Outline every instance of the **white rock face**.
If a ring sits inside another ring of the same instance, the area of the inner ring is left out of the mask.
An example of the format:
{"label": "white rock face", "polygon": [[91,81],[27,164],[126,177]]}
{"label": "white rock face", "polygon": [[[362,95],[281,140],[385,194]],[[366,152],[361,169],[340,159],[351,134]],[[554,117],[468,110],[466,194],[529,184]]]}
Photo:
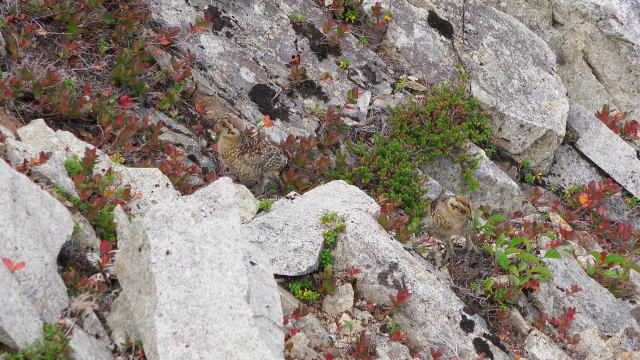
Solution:
{"label": "white rock face", "polygon": [[[467,143],[469,153],[477,153],[480,159],[478,167],[473,173],[473,177],[478,180],[479,186],[476,191],[463,193],[471,202],[472,207],[488,206],[493,210],[506,214],[510,214],[518,210],[522,210],[522,206],[526,199],[518,184],[514,181],[488,158],[482,149],[472,143]],[[454,193],[460,194],[465,187],[461,175],[463,171],[462,167],[449,159],[442,158],[432,163],[427,163],[422,166],[424,172],[431,178],[435,179],[438,183]],[[429,187],[429,195],[439,196],[439,188]]]}
{"label": "white rock face", "polygon": [[518,19],[545,41],[557,56],[557,73],[561,77],[566,88],[568,97],[592,112],[600,110],[604,104],[608,104],[623,112],[628,112],[633,120],[640,118],[640,84],[637,80],[640,76],[640,6],[638,0],[562,0],[540,1],[516,0],[479,0]]}
{"label": "white rock face", "polygon": [[73,228],[72,217],[68,210],[59,202],[24,175],[14,170],[5,162],[0,159],[0,230],[0,255],[16,263],[25,262],[26,266],[12,275],[18,282],[22,293],[14,296],[26,296],[37,311],[42,320],[52,323],[58,320],[69,303],[66,287],[59,275],[56,262],[58,254],[63,244],[70,239]]}
{"label": "white rock face", "polygon": [[38,312],[29,299],[21,293],[20,285],[13,274],[3,265],[0,268],[0,286],[3,296],[0,297],[0,305],[2,309],[0,312],[0,343],[9,347],[15,349],[25,346],[34,342],[42,340],[43,336],[43,325]]}
{"label": "white rock face", "polygon": [[138,327],[148,359],[281,359],[283,351],[283,336],[278,327],[283,321],[276,284],[271,272],[264,268],[267,264],[255,255],[246,254],[240,230],[240,211],[236,202],[237,194],[230,178],[222,178],[189,196],[161,203],[151,208],[143,218],[134,220],[130,225],[121,211],[117,211],[118,236],[123,242],[116,264],[116,272],[126,295],[131,314]]}
{"label": "white rock face", "polygon": [[[538,291],[533,291],[530,297],[539,308],[551,318],[560,316],[568,308],[573,307],[577,311],[571,326],[572,331],[579,332],[586,329],[597,328],[601,336],[611,336],[624,329],[628,328],[633,331],[639,331],[640,328],[631,314],[631,306],[627,303],[614,297],[609,291],[587,275],[574,258],[561,251],[563,259],[544,259],[545,264],[555,278],[549,282],[541,283]],[[566,296],[565,290],[571,288],[575,283],[583,289],[572,296]]]}
{"label": "white rock face", "polygon": [[566,188],[572,185],[578,185],[587,184],[592,181],[598,182],[604,179],[599,175],[597,169],[592,165],[578,152],[571,145],[563,145],[556,151],[554,162],[546,179],[550,182],[554,183]]}
{"label": "white rock face", "polygon": [[[411,346],[418,346],[427,349],[431,347],[445,346],[444,341],[456,344],[462,359],[474,359],[483,355],[479,352],[489,351],[495,359],[509,359],[506,354],[481,336],[488,331],[480,317],[464,314],[464,304],[436,274],[437,270],[428,265],[424,265],[403,249],[402,245],[387,234],[370,214],[353,211],[346,222],[346,230],[343,238],[339,239],[334,253],[336,270],[347,270],[355,267],[362,271],[356,284],[356,290],[360,297],[368,301],[381,304],[389,303],[389,295],[395,296],[400,288],[406,288],[412,294],[408,301],[394,315],[395,322],[403,329],[409,338]],[[460,325],[463,319],[465,324],[474,324],[464,328]]]}
{"label": "white rock face", "polygon": [[348,215],[356,211],[364,212],[373,215],[379,211],[379,206],[361,190],[342,181],[334,181],[318,187],[292,200],[283,199],[275,203],[271,211],[264,215],[256,218],[244,226],[245,238],[263,252],[270,262],[275,274],[291,276],[303,275],[311,272],[318,268],[318,256],[321,250],[323,242],[323,233],[327,228],[321,224],[320,218],[323,214],[333,212]]}
{"label": "white rock face", "polygon": [[571,360],[571,358],[565,353],[550,339],[545,335],[536,329],[535,329],[526,337],[524,347],[527,351],[531,360]]}
{"label": "white rock face", "polygon": [[497,139],[497,143],[518,162],[528,160],[532,168],[547,173],[551,164],[554,153],[564,136],[568,109],[568,102],[565,96],[566,90],[560,78],[555,73],[555,56],[546,43],[521,23],[509,16],[490,7],[479,5],[473,5],[466,8],[465,37],[464,46],[459,49],[464,62],[470,72],[471,92],[480,102],[488,114]]}
{"label": "white rock face", "polygon": [[578,150],[636,197],[640,197],[640,161],[634,148],[616,134],[590,112],[581,106],[572,103],[569,114],[568,122],[578,134],[579,138],[575,145]]}

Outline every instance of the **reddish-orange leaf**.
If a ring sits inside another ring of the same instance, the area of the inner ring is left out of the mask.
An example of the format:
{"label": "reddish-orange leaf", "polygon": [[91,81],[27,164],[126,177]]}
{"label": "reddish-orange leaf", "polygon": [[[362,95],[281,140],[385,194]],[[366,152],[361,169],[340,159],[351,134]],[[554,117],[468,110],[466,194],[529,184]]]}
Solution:
{"label": "reddish-orange leaf", "polygon": [[7,258],[2,258],[2,260],[5,265],[11,272],[14,267],[14,263],[9,259]]}
{"label": "reddish-orange leaf", "polygon": [[124,108],[129,108],[134,102],[131,97],[127,95],[122,95],[118,100],[119,105],[123,107]]}
{"label": "reddish-orange leaf", "polygon": [[590,204],[591,200],[590,202],[589,196],[587,193],[583,193],[579,195],[578,199],[582,207],[587,208]]}
{"label": "reddish-orange leaf", "polygon": [[269,115],[268,114],[264,116],[263,122],[264,126],[268,128],[269,127],[273,126],[273,122],[271,120]]}
{"label": "reddish-orange leaf", "polygon": [[196,103],[195,105],[196,109],[199,114],[204,114],[205,110],[203,105],[199,103]]}
{"label": "reddish-orange leaf", "polygon": [[2,258],[2,260],[5,265],[9,270],[12,274],[13,273],[16,271],[23,269],[26,265],[24,262],[22,262],[15,264],[9,259],[7,258]]}

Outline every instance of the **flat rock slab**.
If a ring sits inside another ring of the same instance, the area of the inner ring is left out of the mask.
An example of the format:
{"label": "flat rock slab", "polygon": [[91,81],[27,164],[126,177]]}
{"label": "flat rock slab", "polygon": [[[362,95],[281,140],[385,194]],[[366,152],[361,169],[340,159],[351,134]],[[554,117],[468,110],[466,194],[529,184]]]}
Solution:
{"label": "flat rock slab", "polygon": [[[394,312],[394,320],[405,332],[409,338],[411,345],[425,349],[441,347],[447,349],[446,344],[455,344],[461,359],[475,359],[479,357],[498,359],[510,358],[482,335],[490,333],[479,316],[466,314],[463,309],[465,305],[437,275],[437,270],[420,262],[403,249],[402,245],[387,234],[370,214],[353,211],[346,221],[346,231],[339,239],[334,253],[336,270],[349,270],[356,268],[361,270],[356,283],[356,294],[371,303],[386,304],[390,303],[389,296],[395,296],[401,288],[405,288],[412,294],[405,304]],[[446,352],[444,358],[455,355]]]}
{"label": "flat rock slab", "polygon": [[551,183],[557,184],[565,188],[568,188],[573,185],[580,185],[587,184],[592,181],[599,182],[603,180],[602,176],[598,172],[597,168],[590,163],[577,151],[570,145],[561,145],[556,152],[554,162],[546,179]]}
{"label": "flat rock slab", "polygon": [[[129,223],[122,211],[115,211],[119,238],[122,245],[116,261],[116,272],[127,297],[131,314],[140,332],[148,359],[281,359],[284,345],[283,335],[273,321],[282,322],[282,316],[276,284],[271,271],[262,270],[257,274],[257,266],[248,274],[250,266],[267,264],[255,256],[246,255],[240,228],[240,215],[235,188],[230,178],[222,178],[189,196],[161,203],[151,208],[144,217]],[[259,286],[251,286],[250,279],[259,279]],[[261,332],[269,323],[273,324],[268,333]]]}
{"label": "flat rock slab", "polygon": [[[473,192],[464,192],[465,196],[470,200],[472,207],[487,206],[506,215],[522,209],[523,202],[527,201],[518,184],[514,181],[486,156],[483,150],[471,143],[467,143],[469,153],[476,153],[479,158],[478,168],[474,171],[473,176],[479,183],[478,189]],[[457,194],[461,194],[465,188],[462,178],[463,169],[460,165],[447,158],[443,158],[431,163],[423,164],[422,169],[425,173],[447,189]],[[438,189],[429,188],[431,194],[438,196]]]}
{"label": "flat rock slab", "polygon": [[579,105],[572,103],[569,112],[568,122],[580,137],[575,145],[577,149],[605,172],[636,197],[640,197],[640,161],[635,149],[611,130],[592,113]]}
{"label": "flat rock slab", "polygon": [[66,288],[59,274],[56,261],[62,245],[70,239],[73,229],[73,221],[70,213],[61,203],[34,183],[26,176],[16,171],[4,161],[0,160],[0,257],[7,258],[16,264],[22,261],[26,264],[24,268],[15,272],[14,276],[19,283],[22,294],[29,298],[42,320],[53,323],[59,319],[69,302]]}
{"label": "flat rock slab", "polygon": [[[545,264],[554,277],[550,282],[541,283],[539,290],[531,293],[530,297],[537,306],[551,318],[558,317],[571,307],[577,311],[570,330],[577,332],[591,328],[597,328],[602,336],[612,336],[621,330],[628,328],[638,332],[640,328],[631,314],[631,306],[626,302],[616,298],[605,288],[593,279],[589,277],[572,256],[561,249],[562,259],[544,259]],[[578,285],[583,289],[572,296],[567,296],[566,290],[571,289],[572,285]]]}
{"label": "flat rock slab", "polygon": [[343,181],[333,181],[316,188],[292,200],[286,198],[276,202],[270,212],[256,218],[244,226],[245,238],[263,252],[268,259],[274,272],[279,275],[294,276],[308,274],[318,268],[318,256],[323,245],[323,232],[328,229],[321,222],[321,216],[326,213],[335,212],[339,214],[349,214],[355,211],[365,212],[372,215],[379,211],[379,205],[361,190]]}

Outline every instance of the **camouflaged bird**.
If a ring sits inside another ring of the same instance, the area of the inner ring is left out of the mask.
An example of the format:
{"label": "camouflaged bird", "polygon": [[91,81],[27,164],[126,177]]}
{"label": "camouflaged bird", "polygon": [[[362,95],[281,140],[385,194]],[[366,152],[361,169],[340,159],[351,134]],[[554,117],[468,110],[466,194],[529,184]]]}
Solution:
{"label": "camouflaged bird", "polygon": [[217,151],[220,159],[225,167],[237,173],[240,181],[244,183],[257,182],[256,192],[260,194],[264,192],[264,187],[269,179],[274,180],[281,188],[285,188],[277,172],[287,163],[287,159],[278,148],[266,139],[256,134],[249,134],[242,131],[236,119],[228,116],[218,119],[216,126],[220,129],[220,134],[217,141]]}
{"label": "camouflaged bird", "polygon": [[452,243],[452,236],[463,236],[466,240],[466,249],[478,252],[477,248],[471,239],[470,233],[472,221],[471,209],[468,200],[460,196],[440,196],[432,201],[422,222],[428,232],[439,239],[445,241],[447,246],[447,259],[455,255],[455,250]]}

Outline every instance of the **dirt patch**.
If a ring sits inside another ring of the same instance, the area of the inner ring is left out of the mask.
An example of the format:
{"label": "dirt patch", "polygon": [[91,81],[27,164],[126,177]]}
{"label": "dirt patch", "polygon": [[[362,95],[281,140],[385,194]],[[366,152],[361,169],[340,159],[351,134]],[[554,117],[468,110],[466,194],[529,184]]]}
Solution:
{"label": "dirt patch", "polygon": [[429,10],[428,15],[427,21],[429,26],[437,30],[440,35],[448,39],[452,39],[454,34],[454,29],[451,23],[444,19],[438,16],[433,10]]}
{"label": "dirt patch", "polygon": [[319,60],[323,60],[327,58],[329,54],[338,57],[342,55],[339,45],[329,45],[326,38],[323,33],[311,24],[304,22],[293,22],[292,26],[297,35],[303,36],[309,40],[310,47]]}
{"label": "dirt patch", "polygon": [[273,119],[278,118],[283,121],[289,121],[289,110],[285,107],[275,105],[273,101],[276,96],[276,92],[267,85],[265,84],[257,84],[253,86],[249,92],[250,99],[257,105],[260,112],[265,115],[269,115]]}
{"label": "dirt patch", "polygon": [[294,92],[298,93],[301,96],[306,99],[312,98],[314,97],[319,100],[326,102],[330,101],[329,100],[328,96],[324,93],[321,87],[313,80],[308,79],[302,81],[299,86],[292,87],[289,92],[288,95],[292,96]]}
{"label": "dirt patch", "polygon": [[[220,32],[223,28],[227,27],[229,28],[233,28],[233,24],[231,18],[224,15],[218,7],[210,5],[206,10],[206,14],[211,18],[212,24],[212,31],[216,32]],[[227,31],[225,35],[229,37],[233,35]]]}

